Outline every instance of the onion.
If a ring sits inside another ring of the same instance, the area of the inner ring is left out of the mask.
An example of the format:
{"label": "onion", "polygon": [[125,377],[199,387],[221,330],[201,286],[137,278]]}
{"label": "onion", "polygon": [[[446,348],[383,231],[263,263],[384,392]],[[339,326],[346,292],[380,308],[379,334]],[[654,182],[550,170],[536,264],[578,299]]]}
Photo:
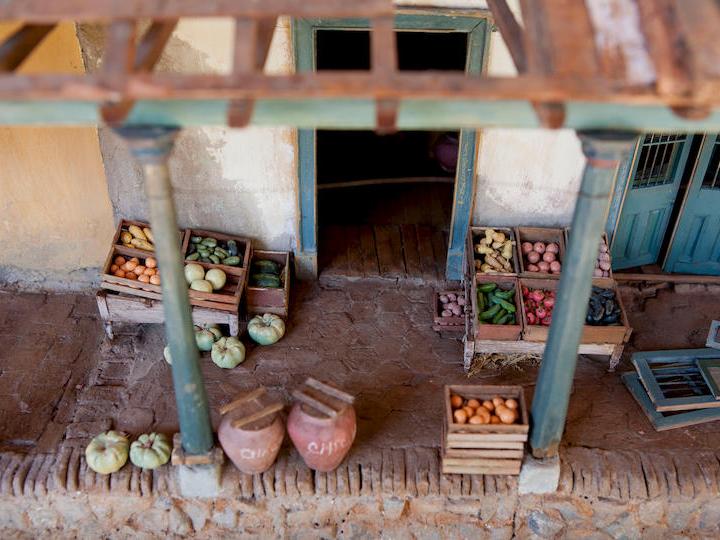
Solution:
{"label": "onion", "polygon": [[548,252],[556,254],[559,253],[559,247],[557,243],[549,243],[546,247],[545,251]]}
{"label": "onion", "polygon": [[449,300],[447,295],[441,295],[440,294],[439,299],[442,304],[446,304],[450,301]]}
{"label": "onion", "polygon": [[530,242],[523,242],[521,246],[521,249],[523,254],[527,254],[533,251],[533,244]]}
{"label": "onion", "polygon": [[454,293],[448,293],[447,296],[449,301],[451,302],[455,302],[457,298],[457,295]]}
{"label": "onion", "polygon": [[556,260],[556,254],[553,252],[547,251],[542,255],[543,261],[550,263]]}
{"label": "onion", "polygon": [[442,317],[450,317],[452,316],[452,312],[449,310],[446,309],[442,311],[441,314]]}
{"label": "onion", "polygon": [[555,273],[559,273],[561,270],[561,263],[558,261],[554,261],[550,263],[550,268],[551,272]]}
{"label": "onion", "polygon": [[550,268],[550,263],[549,263],[545,261],[540,261],[537,265],[541,272],[545,272],[543,273],[549,272]]}
{"label": "onion", "polygon": [[461,306],[465,306],[466,302],[465,297],[463,296],[458,296],[457,300],[457,304]]}
{"label": "onion", "polygon": [[533,250],[538,253],[541,254],[545,252],[546,250],[546,244],[538,241],[533,244]]}
{"label": "onion", "polygon": [[539,272],[539,268],[537,265],[533,264],[529,264],[527,267],[528,272]]}
{"label": "onion", "polygon": [[527,258],[528,262],[533,263],[533,264],[538,262],[539,260],[540,262],[541,255],[539,252],[535,251],[531,251],[531,252],[527,254]]}
{"label": "onion", "polygon": [[462,307],[456,304],[451,308],[451,310],[454,316],[459,316],[463,313],[462,308]]}
{"label": "onion", "polygon": [[611,267],[611,266],[610,262],[605,261],[601,261],[599,267],[600,265],[600,269],[604,271],[609,271]]}
{"label": "onion", "polygon": [[453,415],[455,422],[461,424],[465,424],[467,421],[467,413],[462,409],[458,409],[454,411]]}
{"label": "onion", "polygon": [[604,273],[600,268],[596,268],[593,272],[593,277],[603,277]]}

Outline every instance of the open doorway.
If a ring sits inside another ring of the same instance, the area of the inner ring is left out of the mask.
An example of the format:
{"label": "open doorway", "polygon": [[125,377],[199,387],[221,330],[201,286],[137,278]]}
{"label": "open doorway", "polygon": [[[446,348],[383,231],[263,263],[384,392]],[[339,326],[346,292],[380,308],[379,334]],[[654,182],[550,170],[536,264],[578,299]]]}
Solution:
{"label": "open doorway", "polygon": [[[335,131],[317,130],[315,139],[316,149],[318,252],[319,273],[371,277],[375,276],[444,279],[451,221],[460,136],[460,132],[404,131],[381,136],[372,131]],[[436,70],[465,71],[468,35],[461,32],[436,32],[402,31],[397,33],[398,66],[400,70]],[[319,29],[315,36],[315,65],[317,70],[365,70],[370,68],[370,33],[366,30]]]}

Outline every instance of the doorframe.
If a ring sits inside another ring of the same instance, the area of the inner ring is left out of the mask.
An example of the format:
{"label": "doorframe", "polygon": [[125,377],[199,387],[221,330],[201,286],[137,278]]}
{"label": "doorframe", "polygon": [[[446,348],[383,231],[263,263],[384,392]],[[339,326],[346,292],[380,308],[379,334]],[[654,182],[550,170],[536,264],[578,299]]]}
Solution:
{"label": "doorframe", "polygon": [[[308,277],[318,277],[316,145],[316,129],[301,129],[297,129],[298,210],[299,214],[297,251],[295,255],[298,275]],[[467,231],[471,221],[476,184],[476,168],[479,131],[470,129],[461,129],[458,158],[454,187],[453,202],[446,266],[446,279],[451,280],[461,280],[463,273],[463,264]],[[441,32],[462,32],[467,34],[466,73],[481,74],[486,70],[490,35],[489,12],[473,12],[460,15],[452,10],[414,11],[398,11],[395,17],[395,27],[402,30],[421,30]],[[315,34],[318,29],[357,30],[371,28],[369,19],[292,19],[292,27],[296,72],[311,71],[315,69]],[[370,115],[375,118],[375,104],[369,100],[356,99],[351,100],[356,107],[355,116]],[[398,118],[403,115],[403,101],[398,108]],[[325,102],[324,107],[333,108],[333,102]],[[348,126],[353,127],[352,118],[348,118]]]}

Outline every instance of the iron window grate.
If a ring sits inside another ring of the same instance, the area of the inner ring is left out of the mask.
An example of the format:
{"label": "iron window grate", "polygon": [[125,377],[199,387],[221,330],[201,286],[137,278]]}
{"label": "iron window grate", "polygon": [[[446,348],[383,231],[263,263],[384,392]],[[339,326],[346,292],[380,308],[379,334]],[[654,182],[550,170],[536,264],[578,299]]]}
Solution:
{"label": "iron window grate", "polygon": [[632,185],[633,189],[657,186],[672,183],[673,181],[675,165],[682,145],[686,140],[686,135],[678,134],[672,135],[648,134],[643,141]]}
{"label": "iron window grate", "polygon": [[720,138],[714,142],[713,150],[703,179],[701,189],[716,189],[720,190]]}

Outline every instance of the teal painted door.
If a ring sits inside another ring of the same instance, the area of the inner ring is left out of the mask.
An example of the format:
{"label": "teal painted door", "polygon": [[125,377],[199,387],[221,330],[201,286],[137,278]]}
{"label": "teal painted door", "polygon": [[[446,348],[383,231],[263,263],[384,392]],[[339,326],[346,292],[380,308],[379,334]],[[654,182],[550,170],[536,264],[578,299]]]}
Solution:
{"label": "teal painted door", "polygon": [[669,222],[673,207],[680,185],[690,146],[690,135],[671,135],[649,134],[643,138],[636,152],[630,175],[618,225],[613,236],[611,250],[614,270],[656,263]]}
{"label": "teal painted door", "polygon": [[685,202],[669,252],[664,270],[671,272],[694,274],[720,275],[720,135],[706,135],[703,140],[698,159],[688,190]]}

